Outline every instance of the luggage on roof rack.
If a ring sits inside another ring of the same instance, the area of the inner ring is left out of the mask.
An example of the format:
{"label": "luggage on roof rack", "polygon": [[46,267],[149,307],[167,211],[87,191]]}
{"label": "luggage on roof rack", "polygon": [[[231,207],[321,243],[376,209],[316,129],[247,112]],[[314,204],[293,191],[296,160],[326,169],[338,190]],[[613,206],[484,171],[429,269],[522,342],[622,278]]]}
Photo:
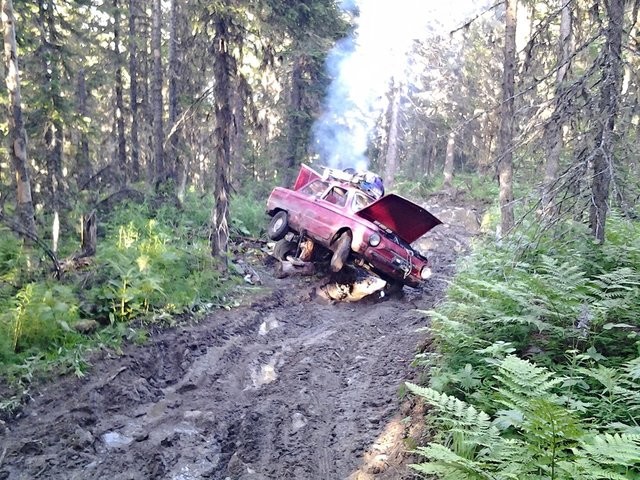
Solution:
{"label": "luggage on roof rack", "polygon": [[352,184],[364,192],[375,198],[376,200],[380,198],[384,195],[384,188],[382,178],[376,174],[370,171],[358,172],[350,168],[342,170],[325,167],[323,174],[323,179],[332,179]]}

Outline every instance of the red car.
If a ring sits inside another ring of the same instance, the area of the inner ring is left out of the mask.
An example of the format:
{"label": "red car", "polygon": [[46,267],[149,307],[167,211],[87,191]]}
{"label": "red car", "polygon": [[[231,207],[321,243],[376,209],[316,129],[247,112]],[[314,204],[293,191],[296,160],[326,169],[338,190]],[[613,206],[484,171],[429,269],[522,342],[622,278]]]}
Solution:
{"label": "red car", "polygon": [[331,270],[338,272],[350,257],[358,265],[369,269],[387,281],[393,281],[412,286],[417,286],[431,275],[427,259],[411,247],[411,243],[439,224],[440,220],[423,208],[398,195],[390,194],[376,198],[380,192],[363,189],[358,176],[329,169],[322,175],[303,164],[293,189],[277,187],[271,193],[267,203],[267,212],[272,218],[268,228],[269,237],[277,241],[273,255],[282,260],[288,255],[296,256],[302,240],[311,239],[313,243],[331,251]]}

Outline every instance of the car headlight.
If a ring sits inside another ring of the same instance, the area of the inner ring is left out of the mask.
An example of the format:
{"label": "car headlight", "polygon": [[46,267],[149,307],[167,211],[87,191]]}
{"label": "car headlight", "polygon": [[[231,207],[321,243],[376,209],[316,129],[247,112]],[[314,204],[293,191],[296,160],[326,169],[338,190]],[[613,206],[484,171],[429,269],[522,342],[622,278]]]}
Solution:
{"label": "car headlight", "polygon": [[370,246],[375,247],[376,247],[380,244],[381,240],[380,234],[374,233],[370,235],[368,241]]}
{"label": "car headlight", "polygon": [[420,277],[424,280],[425,280],[431,277],[432,273],[431,269],[427,266],[425,266],[421,269],[420,273]]}

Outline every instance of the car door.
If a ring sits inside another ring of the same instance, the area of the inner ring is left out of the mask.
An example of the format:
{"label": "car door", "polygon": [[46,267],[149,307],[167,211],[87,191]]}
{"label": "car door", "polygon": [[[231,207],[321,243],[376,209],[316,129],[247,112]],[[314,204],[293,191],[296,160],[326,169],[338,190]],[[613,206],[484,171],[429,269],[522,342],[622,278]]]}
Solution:
{"label": "car door", "polygon": [[333,185],[322,194],[314,199],[313,203],[304,215],[305,219],[304,223],[309,234],[321,243],[325,245],[329,244],[335,232],[345,225],[345,210],[349,200],[349,190],[337,185]]}

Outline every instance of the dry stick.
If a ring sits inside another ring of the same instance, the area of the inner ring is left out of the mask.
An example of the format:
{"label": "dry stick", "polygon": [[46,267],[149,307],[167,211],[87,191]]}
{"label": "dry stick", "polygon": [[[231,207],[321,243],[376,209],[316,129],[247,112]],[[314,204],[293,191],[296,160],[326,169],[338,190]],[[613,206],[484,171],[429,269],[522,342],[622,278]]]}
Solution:
{"label": "dry stick", "polygon": [[7,448],[6,446],[3,450],[1,455],[0,456],[0,467],[1,467],[4,460],[5,456],[7,452]]}
{"label": "dry stick", "polygon": [[110,377],[106,383],[110,383],[120,374],[129,368],[126,366],[123,367],[122,367],[115,373]]}
{"label": "dry stick", "polygon": [[189,115],[192,111],[195,115],[195,110],[198,105],[214,90],[214,86],[212,86],[203,91],[198,98],[195,99],[191,104],[181,115],[178,119],[172,126],[163,144],[164,148],[166,148],[168,143],[175,134],[180,126],[189,118],[193,115]]}

